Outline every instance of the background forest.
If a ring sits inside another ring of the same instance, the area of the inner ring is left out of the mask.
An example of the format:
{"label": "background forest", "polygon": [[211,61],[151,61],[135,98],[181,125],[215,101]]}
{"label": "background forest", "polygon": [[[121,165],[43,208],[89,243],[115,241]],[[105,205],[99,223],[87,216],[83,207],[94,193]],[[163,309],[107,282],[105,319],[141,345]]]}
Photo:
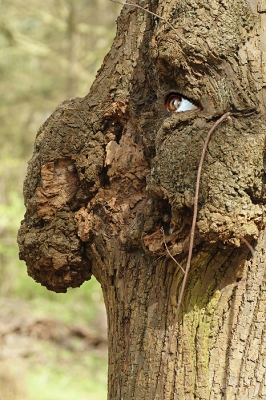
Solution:
{"label": "background forest", "polygon": [[45,0],[0,0],[0,208],[0,397],[6,400],[74,400],[99,400],[106,399],[107,364],[106,323],[105,311],[99,286],[95,280],[85,283],[81,288],[62,294],[51,293],[27,276],[25,263],[18,260],[18,248],[16,242],[17,231],[24,214],[22,189],[28,161],[32,154],[34,140],[37,130],[59,103],[69,97],[82,97],[87,94],[104,56],[108,51],[115,33],[115,21],[121,7],[107,0]]}

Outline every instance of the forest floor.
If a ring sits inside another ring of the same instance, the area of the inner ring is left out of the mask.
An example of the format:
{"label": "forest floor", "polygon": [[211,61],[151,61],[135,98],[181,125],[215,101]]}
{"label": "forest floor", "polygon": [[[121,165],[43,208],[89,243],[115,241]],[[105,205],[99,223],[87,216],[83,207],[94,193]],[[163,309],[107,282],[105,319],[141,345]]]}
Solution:
{"label": "forest floor", "polygon": [[106,400],[107,386],[107,353],[106,324],[104,312],[98,316],[100,323],[91,327],[79,320],[75,324],[66,322],[61,316],[64,312],[57,308],[55,313],[46,312],[38,313],[32,303],[18,299],[0,298],[0,398],[4,400],[55,400]]}

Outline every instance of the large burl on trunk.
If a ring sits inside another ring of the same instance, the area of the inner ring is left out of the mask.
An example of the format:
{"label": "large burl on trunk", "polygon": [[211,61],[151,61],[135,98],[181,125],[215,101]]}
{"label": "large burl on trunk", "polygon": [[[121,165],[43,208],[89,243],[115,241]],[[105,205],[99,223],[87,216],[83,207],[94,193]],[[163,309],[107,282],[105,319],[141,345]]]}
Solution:
{"label": "large burl on trunk", "polygon": [[[145,0],[138,3],[158,17],[132,5],[125,5],[119,18],[117,35],[89,93],[85,98],[73,98],[62,103],[45,123],[38,133],[24,188],[27,211],[19,233],[20,257],[26,261],[29,275],[49,289],[58,292],[65,292],[68,287],[78,287],[93,274],[102,285],[108,318],[109,354],[109,376],[108,395],[110,400],[266,399],[266,342],[265,319],[266,293],[266,251],[265,216],[266,194],[265,118],[266,80],[266,2],[238,0],[168,0]],[[174,321],[183,273],[167,252],[172,254],[183,268],[186,264],[192,219],[196,177],[204,139],[216,120],[226,112],[231,112],[231,119],[223,122],[212,135],[203,167],[199,200],[199,208],[191,269],[168,357],[164,360]],[[254,256],[250,253],[247,243],[253,246]]]}

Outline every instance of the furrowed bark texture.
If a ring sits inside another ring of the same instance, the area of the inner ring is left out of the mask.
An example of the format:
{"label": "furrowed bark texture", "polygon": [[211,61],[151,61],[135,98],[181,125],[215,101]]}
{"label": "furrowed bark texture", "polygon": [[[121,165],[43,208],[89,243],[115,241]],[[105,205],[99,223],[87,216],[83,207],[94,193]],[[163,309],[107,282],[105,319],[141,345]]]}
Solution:
{"label": "furrowed bark texture", "polygon": [[[266,8],[263,1],[223,0],[149,1],[139,2],[141,6],[165,19],[163,20],[133,6],[124,6],[118,21],[118,31],[110,52],[106,57],[89,94],[84,99],[76,98],[63,102],[45,123],[38,133],[24,188],[26,212],[18,237],[21,258],[26,261],[29,275],[49,289],[59,292],[79,286],[93,274],[102,285],[108,318],[109,354],[109,377],[108,400],[245,399],[266,399],[266,358],[265,307],[266,300],[265,161],[266,40],[264,36]],[[204,139],[216,120],[229,110],[232,118],[218,127],[211,138],[203,168],[199,204],[199,210],[192,265],[170,351],[163,369],[162,364],[173,326],[183,272],[169,256],[165,248],[185,267],[190,235],[197,170]],[[166,97],[174,92],[198,106],[196,110],[169,113],[165,107]],[[255,256],[251,256],[245,240],[254,246]]]}

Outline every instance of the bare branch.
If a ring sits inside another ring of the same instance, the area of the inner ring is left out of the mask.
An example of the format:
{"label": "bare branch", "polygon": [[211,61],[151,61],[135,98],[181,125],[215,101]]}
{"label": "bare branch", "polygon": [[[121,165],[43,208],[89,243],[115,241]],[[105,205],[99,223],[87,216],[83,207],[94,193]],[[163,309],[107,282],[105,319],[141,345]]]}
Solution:
{"label": "bare branch", "polygon": [[163,227],[162,226],[161,231],[163,235],[163,239],[166,250],[168,254],[171,258],[178,266],[182,271],[184,274],[185,272],[185,271],[183,267],[181,265],[172,255],[169,250],[165,240],[165,236]]}
{"label": "bare branch", "polygon": [[248,241],[242,236],[241,235],[241,239],[246,245],[250,251],[252,255],[253,258],[255,254],[255,250],[254,249]]}
{"label": "bare branch", "polygon": [[181,41],[182,41],[190,47],[194,47],[194,46],[186,41],[178,32],[171,23],[161,16],[148,10],[145,8],[135,3],[131,2],[131,0],[128,0],[128,2],[122,2],[118,0],[111,0],[112,2],[117,3],[122,5],[133,6],[134,6],[156,17],[162,20],[174,31]]}

